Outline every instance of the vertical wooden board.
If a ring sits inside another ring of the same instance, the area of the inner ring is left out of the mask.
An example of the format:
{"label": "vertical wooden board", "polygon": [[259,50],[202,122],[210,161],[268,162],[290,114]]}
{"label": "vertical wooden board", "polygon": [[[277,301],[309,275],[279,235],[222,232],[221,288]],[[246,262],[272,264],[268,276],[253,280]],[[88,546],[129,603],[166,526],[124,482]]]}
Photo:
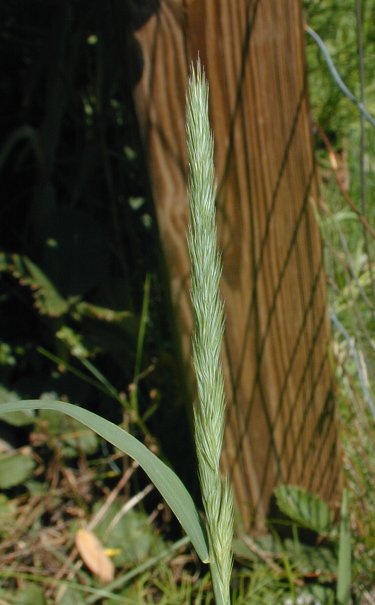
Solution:
{"label": "vertical wooden board", "polygon": [[[226,332],[223,359],[229,405],[223,466],[231,473],[237,503],[245,526],[262,529],[274,486],[280,482],[296,483],[314,490],[332,501],[340,491],[340,464],[333,407],[333,384],[329,356],[329,332],[327,324],[325,282],[321,244],[313,207],[317,197],[308,108],[302,20],[299,0],[230,2],[223,0],[161,0],[147,20],[134,33],[142,55],[142,76],[133,94],[147,156],[162,247],[168,268],[177,325],[180,330],[183,358],[188,369],[191,354],[190,335],[192,324],[189,296],[189,261],[186,243],[188,209],[186,199],[185,96],[189,64],[199,53],[210,81],[210,115],[215,138],[215,156],[218,184],[218,220],[224,267],[222,289],[226,310]],[[187,379],[192,384],[191,370]]]}

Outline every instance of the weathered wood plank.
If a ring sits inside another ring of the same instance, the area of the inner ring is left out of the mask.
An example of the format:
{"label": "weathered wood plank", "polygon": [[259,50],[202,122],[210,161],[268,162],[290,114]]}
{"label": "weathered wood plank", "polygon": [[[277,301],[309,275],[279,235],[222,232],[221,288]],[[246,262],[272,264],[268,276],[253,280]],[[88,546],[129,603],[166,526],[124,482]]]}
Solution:
{"label": "weathered wood plank", "polygon": [[187,166],[184,125],[186,83],[189,64],[199,53],[211,86],[210,110],[216,145],[215,154],[218,184],[218,219],[224,266],[222,291],[226,307],[226,334],[223,358],[229,404],[224,463],[231,474],[237,503],[246,527],[262,528],[273,488],[279,481],[301,484],[332,500],[340,491],[340,467],[334,411],[334,389],[329,357],[329,332],[327,324],[325,282],[321,244],[313,208],[317,193],[309,120],[302,20],[299,1],[162,0],[158,3],[146,3],[151,13],[134,33],[142,58],[141,77],[133,93],[147,158],[160,234],[170,278],[172,296],[185,364],[189,368],[191,319],[188,278],[186,176]]}

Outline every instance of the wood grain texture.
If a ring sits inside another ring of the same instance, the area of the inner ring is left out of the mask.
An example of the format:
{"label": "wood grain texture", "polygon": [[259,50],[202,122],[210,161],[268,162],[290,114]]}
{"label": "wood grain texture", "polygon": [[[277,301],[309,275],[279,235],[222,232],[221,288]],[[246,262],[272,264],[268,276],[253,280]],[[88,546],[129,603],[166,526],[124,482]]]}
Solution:
{"label": "wood grain texture", "polygon": [[192,320],[189,298],[189,261],[186,242],[188,212],[186,194],[185,96],[189,64],[199,53],[210,83],[210,116],[215,138],[215,157],[218,185],[218,223],[224,265],[222,291],[226,310],[226,332],[223,356],[228,402],[224,465],[231,475],[237,502],[245,528],[263,529],[273,487],[281,481],[306,486],[332,501],[340,494],[341,476],[334,408],[334,386],[329,357],[329,332],[327,323],[325,281],[321,243],[313,208],[317,195],[311,140],[304,56],[304,38],[299,0],[250,0],[162,0],[158,3],[141,3],[150,13],[133,32],[133,43],[137,46],[140,78],[134,89],[134,99],[147,159],[162,246],[168,268],[172,298],[188,380],[192,386],[190,337]]}

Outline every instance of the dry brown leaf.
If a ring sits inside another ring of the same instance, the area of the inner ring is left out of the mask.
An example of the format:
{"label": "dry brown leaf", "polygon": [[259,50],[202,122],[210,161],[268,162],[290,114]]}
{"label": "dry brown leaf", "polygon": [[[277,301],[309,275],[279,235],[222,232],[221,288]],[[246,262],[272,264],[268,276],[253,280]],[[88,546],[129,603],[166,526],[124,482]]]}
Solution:
{"label": "dry brown leaf", "polygon": [[106,583],[111,582],[114,577],[114,567],[113,563],[106,554],[102,545],[98,538],[91,532],[85,529],[81,529],[76,532],[75,543],[78,551],[82,559],[90,571],[98,577],[101,582]]}

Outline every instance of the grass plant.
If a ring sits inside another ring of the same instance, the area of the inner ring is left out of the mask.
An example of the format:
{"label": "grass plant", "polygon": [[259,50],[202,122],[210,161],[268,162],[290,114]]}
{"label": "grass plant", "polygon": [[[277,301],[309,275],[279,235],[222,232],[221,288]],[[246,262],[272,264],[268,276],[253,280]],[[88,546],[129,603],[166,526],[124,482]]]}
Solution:
{"label": "grass plant", "polygon": [[233,516],[232,495],[228,480],[221,477],[220,460],[223,441],[225,405],[224,383],[220,358],[224,324],[224,312],[220,294],[221,262],[217,247],[215,212],[215,200],[216,194],[213,152],[213,138],[210,128],[208,114],[208,85],[201,65],[198,59],[196,70],[192,67],[187,99],[187,137],[189,164],[189,199],[190,211],[189,246],[192,270],[192,288],[191,293],[195,323],[193,339],[193,357],[197,383],[197,402],[194,409],[195,435],[201,490],[207,521],[211,567],[215,594],[218,605],[226,605],[230,602],[229,589],[232,564]]}
{"label": "grass plant", "polygon": [[[2,252],[0,256],[2,317],[0,350],[1,402],[19,394],[36,397],[45,390],[65,395],[69,401],[97,402],[113,418],[126,411],[131,431],[150,443],[146,417],[155,407],[146,396],[155,385],[163,402],[179,398],[171,362],[158,364],[157,377],[150,382],[142,370],[156,354],[158,360],[170,354],[167,330],[156,325],[155,318],[168,316],[153,285],[160,282],[151,248],[151,231],[143,220],[148,215],[141,158],[132,133],[135,121],[123,96],[123,54],[118,52],[110,14],[104,4],[70,5],[74,30],[66,37],[66,21],[43,0],[38,9],[5,2],[1,47],[14,77],[4,80],[2,100],[8,120],[3,122],[0,164],[4,190]],[[342,518],[340,549],[337,534],[331,551],[321,535],[313,546],[303,544],[301,531],[295,540],[251,539],[247,558],[236,549],[236,564],[232,573],[232,605],[249,605],[310,603],[332,605],[336,600],[373,605],[375,546],[373,417],[374,389],[374,240],[365,235],[359,214],[374,229],[375,205],[371,203],[375,185],[375,132],[367,122],[361,131],[358,110],[337,88],[314,40],[306,36],[313,120],[324,130],[337,157],[340,170],[357,211],[353,211],[338,188],[327,153],[320,140],[321,192],[326,210],[321,219],[326,258],[333,345],[335,356],[348,501]],[[139,542],[147,541],[148,532],[160,540],[158,550],[145,550],[144,558],[119,565],[113,583],[102,587],[90,571],[71,559],[75,531],[103,501],[120,469],[110,465],[118,450],[92,452],[88,432],[68,419],[52,428],[52,415],[8,415],[20,432],[26,450],[0,456],[0,465],[15,484],[0,494],[0,600],[11,605],[75,605],[123,603],[148,603],[212,605],[214,599],[208,567],[200,564],[188,543],[193,540],[202,559],[212,559],[215,589],[221,600],[219,571],[213,557],[220,555],[221,521],[217,514],[223,488],[219,471],[220,430],[210,446],[204,431],[214,399],[210,394],[216,380],[219,417],[223,414],[220,377],[205,385],[205,363],[219,362],[222,309],[219,298],[212,297],[217,313],[215,354],[209,359],[198,351],[200,337],[213,337],[197,326],[194,345],[198,384],[202,394],[196,405],[196,429],[202,447],[199,465],[202,487],[218,488],[216,500],[209,489],[203,499],[206,509],[208,540],[199,515],[179,481],[180,504],[190,510],[193,522],[191,535],[164,546],[153,521],[144,523]],[[374,116],[375,46],[372,3],[359,0],[304,0],[306,22],[320,35],[345,83]],[[211,218],[190,228],[191,246],[211,235],[209,252],[216,267],[211,284],[217,286],[221,269],[214,242],[214,181],[212,164],[197,165],[190,163],[210,201]],[[198,273],[192,287],[206,286],[203,270],[208,247],[201,257],[191,254]],[[67,75],[62,103],[54,103],[56,73]],[[170,522],[159,500],[153,512],[163,535]],[[164,465],[146,454],[150,466],[163,485]],[[151,432],[165,423],[167,405],[159,405]],[[207,298],[196,295],[196,320],[208,321],[202,310]],[[199,110],[193,111],[194,128],[201,126]],[[126,489],[133,495],[139,488],[138,478]],[[363,46],[362,78],[357,54]],[[40,186],[45,168],[49,189]],[[128,442],[126,432],[119,432],[121,444]],[[48,226],[56,241],[44,238]],[[118,490],[119,508],[127,498]],[[204,149],[212,156],[212,141]],[[51,217],[44,214],[46,206],[53,210]],[[125,397],[127,384],[136,385]],[[89,256],[90,264],[77,262]],[[65,283],[61,275],[75,278]],[[49,117],[39,128],[42,115]],[[146,453],[133,442],[136,452]],[[123,548],[130,549],[128,535]],[[167,378],[160,377],[165,366]]]}

